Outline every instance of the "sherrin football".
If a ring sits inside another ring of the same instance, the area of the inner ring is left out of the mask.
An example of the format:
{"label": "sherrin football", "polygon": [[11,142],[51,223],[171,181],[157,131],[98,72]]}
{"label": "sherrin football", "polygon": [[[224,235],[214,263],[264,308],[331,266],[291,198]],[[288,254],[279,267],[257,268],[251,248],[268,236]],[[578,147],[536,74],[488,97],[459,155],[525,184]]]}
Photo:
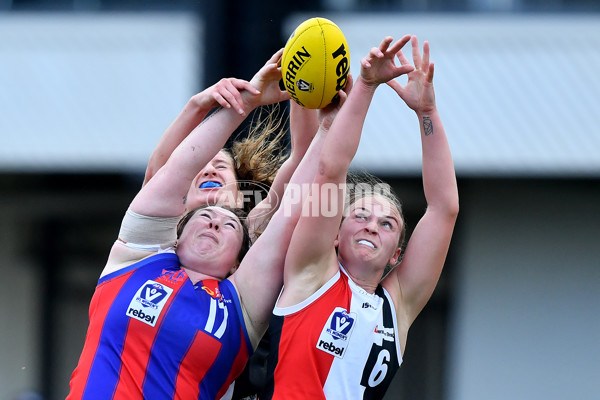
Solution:
{"label": "sherrin football", "polygon": [[340,28],[330,20],[318,16],[305,21],[298,26],[288,40],[284,48],[281,65],[284,85],[294,101],[305,108],[312,109],[324,108],[336,98],[339,90],[344,88],[347,82],[350,65],[350,57],[346,40]]}

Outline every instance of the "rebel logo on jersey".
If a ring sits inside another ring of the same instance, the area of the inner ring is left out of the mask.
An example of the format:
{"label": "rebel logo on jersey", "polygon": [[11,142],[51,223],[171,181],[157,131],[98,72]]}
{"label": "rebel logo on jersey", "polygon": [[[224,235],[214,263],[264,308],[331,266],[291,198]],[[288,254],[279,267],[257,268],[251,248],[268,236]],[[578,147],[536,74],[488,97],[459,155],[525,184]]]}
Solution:
{"label": "rebel logo on jersey", "polygon": [[347,346],[355,324],[356,317],[356,313],[348,313],[347,310],[341,307],[336,307],[330,315],[319,336],[316,347],[320,350],[339,358],[343,358],[345,350]]}
{"label": "rebel logo on jersey", "polygon": [[152,326],[155,326],[157,319],[173,290],[166,286],[152,280],[149,280],[141,286],[133,297],[127,309],[126,315]]}

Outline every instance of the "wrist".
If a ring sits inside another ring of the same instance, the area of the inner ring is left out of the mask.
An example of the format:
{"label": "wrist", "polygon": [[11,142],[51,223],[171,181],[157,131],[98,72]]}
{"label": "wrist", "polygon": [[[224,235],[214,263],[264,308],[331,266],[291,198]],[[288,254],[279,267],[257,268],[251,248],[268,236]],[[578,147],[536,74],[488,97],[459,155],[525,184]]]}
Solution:
{"label": "wrist", "polygon": [[435,114],[437,114],[437,109],[435,106],[433,107],[422,110],[416,111],[416,114],[419,119],[421,119],[424,117],[431,117]]}
{"label": "wrist", "polygon": [[196,112],[200,112],[204,111],[207,107],[208,106],[206,101],[203,95],[203,93],[196,93],[198,94],[193,95],[188,102],[187,106],[191,109]]}
{"label": "wrist", "polygon": [[243,91],[241,94],[243,107],[246,114],[246,115],[251,112],[260,105],[258,96],[247,91]]}
{"label": "wrist", "polygon": [[358,88],[361,91],[367,92],[374,93],[379,85],[379,83],[375,82],[371,82],[365,81],[365,79],[361,76],[360,75],[354,84],[352,90],[353,91]]}
{"label": "wrist", "polygon": [[313,139],[313,142],[316,138],[322,138],[326,136],[328,134],[330,126],[326,126],[320,125],[315,136],[315,139]]}

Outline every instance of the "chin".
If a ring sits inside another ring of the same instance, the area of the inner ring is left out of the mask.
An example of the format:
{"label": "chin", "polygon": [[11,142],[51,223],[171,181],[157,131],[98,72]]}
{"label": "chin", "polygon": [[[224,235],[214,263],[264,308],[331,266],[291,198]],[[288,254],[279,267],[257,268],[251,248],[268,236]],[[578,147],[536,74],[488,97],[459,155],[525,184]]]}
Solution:
{"label": "chin", "polygon": [[216,190],[212,190],[205,193],[201,193],[201,195],[195,198],[194,201],[197,205],[195,207],[203,205],[223,205],[232,208],[236,208],[236,204],[232,197],[233,197],[232,193],[228,191]]}
{"label": "chin", "polygon": [[355,254],[356,254],[361,258],[372,258],[374,255],[375,249],[364,246],[361,245],[361,246],[356,249]]}
{"label": "chin", "polygon": [[219,196],[215,193],[199,193],[201,194],[196,194],[192,197],[188,197],[186,205],[189,210],[195,209],[202,206],[213,205],[217,204],[217,200]]}

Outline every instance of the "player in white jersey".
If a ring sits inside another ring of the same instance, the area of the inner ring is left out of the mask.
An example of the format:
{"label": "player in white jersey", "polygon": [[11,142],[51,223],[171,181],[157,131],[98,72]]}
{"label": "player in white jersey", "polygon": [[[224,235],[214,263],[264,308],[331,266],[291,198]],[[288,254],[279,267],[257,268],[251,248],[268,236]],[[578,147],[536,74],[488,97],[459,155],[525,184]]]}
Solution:
{"label": "player in white jersey", "polygon": [[[270,385],[260,399],[379,399],[383,397],[394,373],[399,367],[410,327],[431,296],[443,268],[458,212],[458,193],[451,153],[436,105],[433,87],[433,63],[429,63],[429,45],[425,41],[421,57],[417,38],[407,35],[395,42],[388,36],[361,61],[361,73],[330,129],[321,152],[318,172],[293,235],[286,259],[284,274],[284,287],[275,309],[271,328]],[[345,208],[345,182],[350,163],[357,150],[365,118],[375,90],[382,83],[387,83],[417,115],[421,132],[423,180],[427,209],[411,235],[401,259],[405,228],[400,205],[394,195],[378,187],[356,189]],[[414,68],[400,50],[411,39]],[[407,72],[409,78],[404,87],[394,79]],[[388,275],[386,267],[397,265]]]}

